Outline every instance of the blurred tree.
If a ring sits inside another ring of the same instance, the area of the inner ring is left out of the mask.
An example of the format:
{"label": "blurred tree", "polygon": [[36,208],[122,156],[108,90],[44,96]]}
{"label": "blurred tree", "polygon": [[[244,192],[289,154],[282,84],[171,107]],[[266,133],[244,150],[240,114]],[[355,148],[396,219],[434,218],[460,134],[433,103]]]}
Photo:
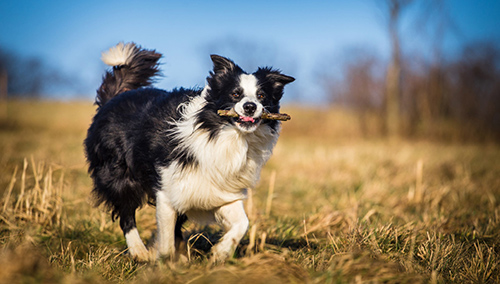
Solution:
{"label": "blurred tree", "polygon": [[391,44],[391,59],[387,70],[385,86],[385,125],[388,136],[398,136],[401,124],[400,119],[400,108],[401,86],[401,40],[398,29],[403,11],[409,7],[413,0],[387,0],[383,2],[384,4],[384,9],[388,16],[387,26]]}
{"label": "blurred tree", "polygon": [[[450,15],[444,0],[418,0],[416,12],[413,16],[411,33],[414,40],[420,43],[419,50],[407,51],[403,66],[403,74],[406,74],[403,86],[403,101],[401,105],[408,113],[407,119],[407,126],[410,132],[414,132],[418,126],[426,128],[431,126],[436,119],[449,118],[452,98],[446,60],[444,49],[444,41],[447,37],[461,34]],[[408,88],[414,88],[418,88],[411,91]]]}
{"label": "blurred tree", "polygon": [[481,42],[465,46],[460,57],[456,63],[451,65],[449,72],[451,79],[454,97],[452,104],[453,115],[464,124],[469,124],[475,129],[482,131],[493,131],[496,136],[500,136],[500,47],[490,42]]}
{"label": "blurred tree", "polygon": [[0,48],[0,69],[7,73],[8,79],[8,87],[7,92],[10,97],[24,97],[39,98],[50,87],[54,85],[66,83],[65,77],[56,70],[51,68],[38,58],[24,58],[6,50]]}
{"label": "blurred tree", "polygon": [[[384,125],[386,134],[391,137],[400,134],[419,135],[444,139],[476,140],[500,139],[500,45],[489,42],[468,43],[459,54],[445,53],[443,47],[443,37],[457,32],[448,16],[442,0],[397,1],[393,0],[385,0],[384,5],[384,14],[389,15],[388,24],[392,48],[390,58],[387,62],[367,47],[351,49],[332,59],[323,59],[319,66],[321,82],[333,103],[356,110],[359,115],[361,129],[364,134],[372,132],[380,125]],[[413,3],[418,4],[405,19],[405,23],[425,23],[427,31],[420,35],[419,42],[424,41],[423,49],[410,50],[412,40],[401,36],[398,32],[402,14]],[[375,116],[366,114],[376,114],[375,123],[367,121]],[[388,70],[385,74],[379,70]],[[380,118],[381,124],[376,120]]]}
{"label": "blurred tree", "polygon": [[5,119],[7,116],[7,106],[8,86],[8,74],[6,69],[2,68],[0,68],[0,121]]}
{"label": "blurred tree", "polygon": [[454,58],[450,58],[447,62],[441,61],[418,66],[405,65],[405,80],[403,88],[403,111],[411,117],[411,121],[420,123],[411,126],[418,126],[429,134],[445,133],[444,129],[440,129],[442,122],[452,121],[455,129],[453,135],[460,139],[471,140],[483,140],[491,138],[500,138],[500,45],[489,42],[477,42],[466,45],[460,54]]}
{"label": "blurred tree", "polygon": [[344,50],[340,56],[332,60],[326,59],[321,63],[325,65],[321,70],[319,75],[322,84],[326,90],[331,103],[352,109],[359,113],[360,130],[365,136],[373,132],[368,125],[377,125],[375,132],[380,131],[382,121],[370,122],[373,118],[370,114],[378,114],[374,117],[379,117],[383,113],[384,87],[384,75],[379,71],[385,67],[379,55],[374,52],[372,48],[364,46],[362,47],[351,47]]}

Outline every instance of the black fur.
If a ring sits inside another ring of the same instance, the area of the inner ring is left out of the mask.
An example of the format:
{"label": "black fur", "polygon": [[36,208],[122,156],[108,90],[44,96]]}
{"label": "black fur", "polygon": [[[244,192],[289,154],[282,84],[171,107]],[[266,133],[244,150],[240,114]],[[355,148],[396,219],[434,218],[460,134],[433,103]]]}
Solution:
{"label": "black fur", "polygon": [[126,92],[109,101],[99,109],[88,132],[85,144],[90,174],[94,181],[94,187],[93,194],[96,200],[96,205],[104,204],[112,210],[113,221],[116,217],[128,216],[150,199],[154,203],[155,191],[158,187],[159,176],[155,169],[156,165],[166,166],[172,158],[180,159],[187,165],[193,162],[188,156],[184,157],[174,151],[175,144],[168,139],[168,131],[172,126],[168,122],[172,119],[179,119],[180,115],[177,111],[177,106],[181,103],[186,102],[192,95],[198,95],[200,91],[180,89],[170,92],[149,88],[145,88]]}
{"label": "black fur", "polygon": [[133,55],[129,64],[126,65],[114,66],[112,71],[107,71],[103,78],[103,82],[97,91],[96,104],[100,107],[107,103],[110,99],[119,94],[129,90],[133,90],[142,87],[151,85],[152,81],[152,78],[159,74],[158,61],[162,55],[153,50],[149,50],[141,49],[139,46],[133,45]]}
{"label": "black fur", "polygon": [[[102,84],[97,92],[96,103],[99,107],[84,142],[87,159],[89,163],[89,172],[94,182],[93,194],[97,206],[103,204],[111,210],[113,220],[120,217],[120,225],[125,234],[136,226],[135,210],[147,202],[154,203],[156,193],[160,188],[160,177],[157,171],[158,167],[166,167],[174,160],[185,168],[198,166],[195,156],[187,150],[178,147],[180,142],[171,131],[181,116],[178,106],[201,94],[202,89],[176,89],[169,92],[152,88],[143,88],[151,84],[152,77],[158,74],[158,64],[161,54],[136,47],[135,53],[129,64],[115,67],[104,76]],[[201,128],[208,130],[212,138],[218,134],[222,125],[235,122],[234,118],[221,117],[217,115],[217,109],[229,109],[238,101],[229,95],[238,91],[238,76],[245,72],[230,60],[212,54],[214,68],[207,80],[210,89],[206,97],[207,103],[197,116],[197,121],[201,124]],[[254,74],[259,81],[262,94],[262,103],[268,112],[279,112],[279,101],[283,94],[283,86],[295,79],[270,68],[259,68]],[[175,234],[179,237],[182,224],[186,219],[185,215],[180,214],[176,225]],[[277,130],[279,122],[268,120],[262,122]]]}

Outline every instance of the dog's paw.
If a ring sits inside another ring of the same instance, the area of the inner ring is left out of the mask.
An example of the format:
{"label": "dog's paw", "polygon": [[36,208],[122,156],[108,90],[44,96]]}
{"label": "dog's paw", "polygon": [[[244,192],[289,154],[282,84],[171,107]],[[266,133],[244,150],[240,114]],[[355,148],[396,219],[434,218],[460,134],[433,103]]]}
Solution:
{"label": "dog's paw", "polygon": [[128,250],[129,255],[135,260],[141,262],[148,262],[154,260],[154,258],[153,253],[149,251],[143,246],[137,246],[133,247],[130,247]]}
{"label": "dog's paw", "polygon": [[210,259],[211,259],[212,264],[216,265],[225,263],[225,262],[228,258],[232,257],[232,250],[224,247],[219,244],[218,244],[213,247],[212,247]]}

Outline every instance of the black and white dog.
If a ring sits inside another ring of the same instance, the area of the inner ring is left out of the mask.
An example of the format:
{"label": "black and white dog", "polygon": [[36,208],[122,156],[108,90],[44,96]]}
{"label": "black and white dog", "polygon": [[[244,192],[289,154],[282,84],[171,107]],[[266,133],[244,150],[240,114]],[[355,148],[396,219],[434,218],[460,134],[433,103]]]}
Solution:
{"label": "black and white dog", "polygon": [[[112,210],[112,220],[119,218],[130,255],[140,260],[163,256],[173,256],[179,241],[182,237],[181,226],[188,219],[205,224],[217,221],[226,231],[220,242],[212,248],[213,259],[219,262],[233,255],[236,247],[246,232],[249,224],[242,201],[246,196],[246,189],[255,185],[259,178],[261,169],[271,155],[280,133],[280,121],[260,119],[262,112],[279,113],[284,86],[295,79],[270,68],[260,68],[252,74],[247,73],[229,59],[212,54],[213,70],[207,78],[207,86],[202,89],[175,89],[169,92],[149,87],[153,77],[159,73],[158,64],[161,55],[153,50],[146,50],[132,43],[121,43],[102,54],[102,60],[114,68],[105,74],[102,84],[97,92],[96,102],[98,109],[84,143],[91,176],[94,182],[93,192],[97,205],[104,204]],[[136,228],[135,211],[146,202],[154,203],[156,207],[157,228],[156,253],[148,252]],[[233,109],[240,117],[222,117],[217,114],[218,109]]]}

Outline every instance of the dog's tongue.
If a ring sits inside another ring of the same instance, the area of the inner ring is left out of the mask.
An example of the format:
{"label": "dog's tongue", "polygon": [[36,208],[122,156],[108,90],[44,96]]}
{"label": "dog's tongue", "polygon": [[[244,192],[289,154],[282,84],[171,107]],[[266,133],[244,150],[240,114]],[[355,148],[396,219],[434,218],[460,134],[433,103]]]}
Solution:
{"label": "dog's tongue", "polygon": [[241,120],[244,122],[250,122],[254,123],[255,121],[255,119],[251,117],[242,117],[244,116],[240,117],[240,121]]}

